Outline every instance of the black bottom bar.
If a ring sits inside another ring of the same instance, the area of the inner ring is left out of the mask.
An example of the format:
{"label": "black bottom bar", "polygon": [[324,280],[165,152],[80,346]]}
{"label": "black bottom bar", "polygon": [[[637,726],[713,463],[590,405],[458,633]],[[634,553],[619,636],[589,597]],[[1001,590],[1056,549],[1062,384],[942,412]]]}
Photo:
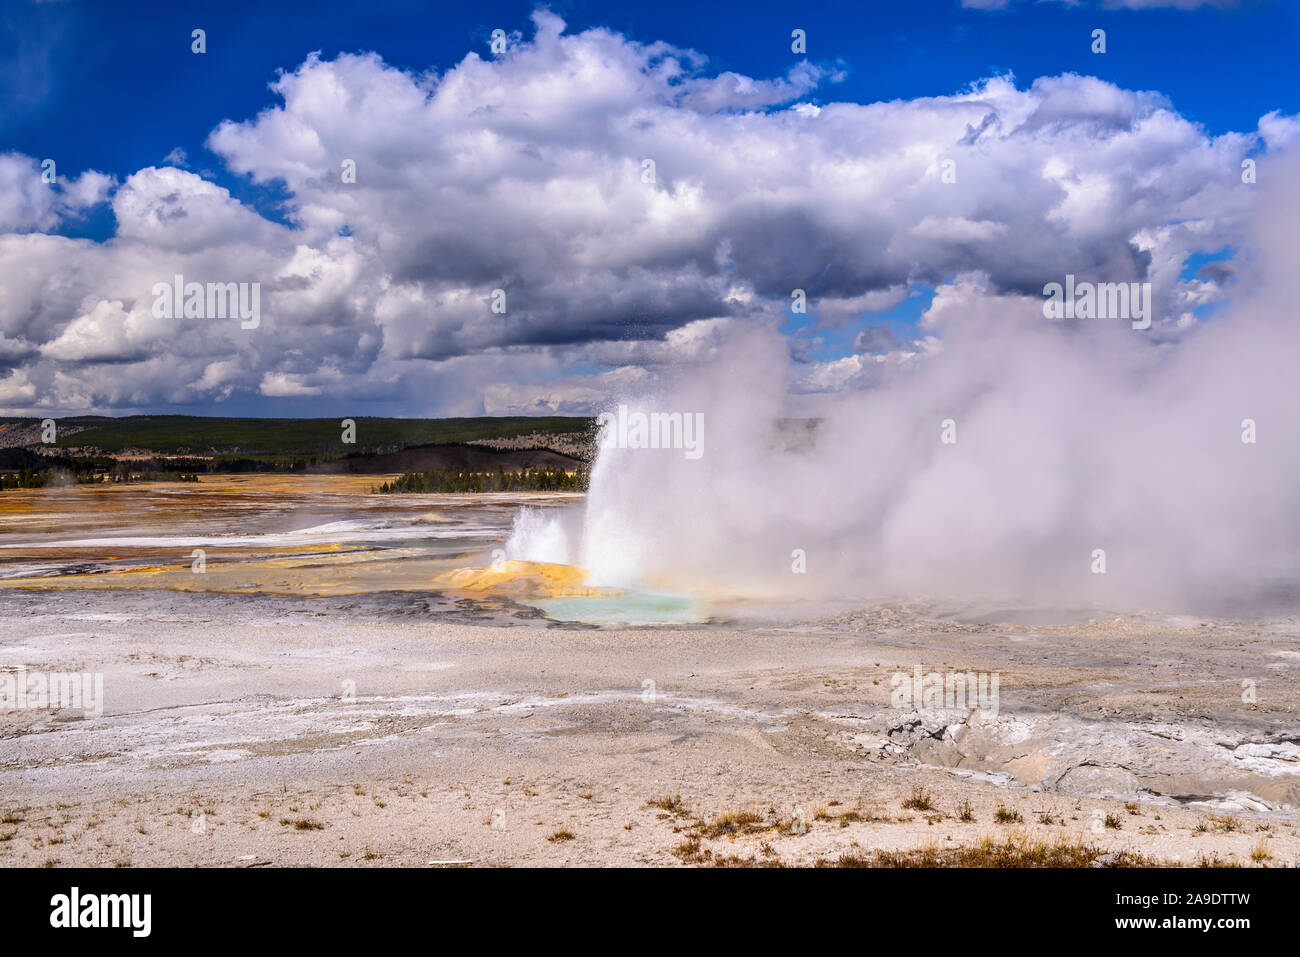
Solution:
{"label": "black bottom bar", "polygon": [[[658,927],[668,939],[682,920],[710,927],[732,939],[785,918],[818,925],[818,937],[841,926],[848,935],[908,926],[970,942],[1041,929],[1062,940],[1100,932],[1150,941],[1193,934],[1228,945],[1255,929],[1283,930],[1294,895],[1294,873],[1286,870],[876,870],[780,872],[605,870],[528,871],[439,868],[423,870],[91,870],[0,870],[7,944],[31,938],[97,937],[104,940],[337,946],[351,941],[375,945],[377,933],[485,935],[498,946],[512,931],[533,944],[614,918],[635,937]],[[71,926],[114,922],[116,927]]]}

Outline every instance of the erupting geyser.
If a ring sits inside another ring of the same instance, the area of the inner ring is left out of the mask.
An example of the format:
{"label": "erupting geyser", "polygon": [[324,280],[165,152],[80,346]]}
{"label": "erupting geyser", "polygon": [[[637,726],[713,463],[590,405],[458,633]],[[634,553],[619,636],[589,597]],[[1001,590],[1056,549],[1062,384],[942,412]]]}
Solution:
{"label": "erupting geyser", "polygon": [[1253,254],[1232,309],[1176,336],[1122,322],[1045,319],[1040,296],[996,293],[980,275],[960,275],[940,287],[921,324],[934,343],[931,354],[883,363],[869,389],[829,396],[797,394],[798,369],[775,328],[735,321],[718,348],[672,372],[654,394],[620,399],[630,410],[702,413],[706,440],[696,458],[670,448],[601,448],[585,503],[576,512],[521,513],[506,550],[510,558],[575,564],[589,571],[588,585],[741,595],[866,598],[898,593],[1155,607],[1228,606],[1240,600],[1288,599],[1300,565],[1300,425],[1294,384],[1300,380],[1300,328],[1293,317],[1300,286],[1291,258],[1300,241],[1299,169],[1272,168],[1272,188],[1256,208]]}

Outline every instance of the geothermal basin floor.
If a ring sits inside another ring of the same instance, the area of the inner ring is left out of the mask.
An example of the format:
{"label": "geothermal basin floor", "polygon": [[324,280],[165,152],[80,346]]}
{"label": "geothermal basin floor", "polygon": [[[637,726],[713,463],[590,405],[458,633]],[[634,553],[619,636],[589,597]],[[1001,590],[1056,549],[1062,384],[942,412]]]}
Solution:
{"label": "geothermal basin floor", "polygon": [[[813,864],[877,850],[951,849],[995,841],[1077,842],[1166,862],[1293,866],[1300,862],[1300,654],[1295,619],[1227,620],[1130,615],[1052,624],[1016,624],[1017,616],[908,601],[871,605],[828,617],[694,629],[601,629],[470,623],[411,612],[394,622],[370,604],[300,598],[62,590],[6,592],[0,599],[0,670],[103,673],[104,713],[26,709],[0,713],[0,865],[388,866]],[[919,671],[974,671],[1000,679],[996,715],[961,709],[917,711],[890,704],[895,675]]]}

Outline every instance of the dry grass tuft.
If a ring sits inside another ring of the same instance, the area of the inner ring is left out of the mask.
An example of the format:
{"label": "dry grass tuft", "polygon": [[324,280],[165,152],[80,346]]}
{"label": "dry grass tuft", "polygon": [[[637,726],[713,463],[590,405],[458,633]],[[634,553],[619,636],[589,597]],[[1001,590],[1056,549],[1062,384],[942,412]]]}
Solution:
{"label": "dry grass tuft", "polygon": [[313,819],[307,818],[299,818],[295,819],[285,818],[281,818],[279,822],[281,825],[290,826],[295,830],[301,831],[324,830],[324,824]]}
{"label": "dry grass tuft", "polygon": [[[815,866],[822,867],[936,868],[942,867],[1019,868],[1080,868],[1092,866],[1105,853],[1102,848],[1069,841],[1045,842],[1016,837],[999,840],[989,837],[976,844],[945,849],[932,843],[909,851],[888,851],[878,850],[862,854],[845,854],[834,860],[818,860]],[[1140,855],[1121,854],[1099,866],[1122,867],[1156,866],[1154,862]]]}
{"label": "dry grass tuft", "polygon": [[910,792],[909,797],[902,802],[903,809],[921,811],[928,811],[935,810],[930,792],[920,787],[913,787]]}

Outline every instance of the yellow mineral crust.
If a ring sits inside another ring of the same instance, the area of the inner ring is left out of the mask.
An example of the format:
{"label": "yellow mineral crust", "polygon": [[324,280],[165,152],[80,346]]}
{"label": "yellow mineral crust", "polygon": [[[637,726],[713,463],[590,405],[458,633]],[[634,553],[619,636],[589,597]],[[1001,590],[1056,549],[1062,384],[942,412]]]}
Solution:
{"label": "yellow mineral crust", "polygon": [[435,582],[444,586],[472,592],[518,591],[524,590],[535,596],[550,597],[615,597],[624,594],[621,590],[584,584],[588,576],[587,570],[572,565],[514,560],[510,560],[479,568],[461,568],[439,575]]}

